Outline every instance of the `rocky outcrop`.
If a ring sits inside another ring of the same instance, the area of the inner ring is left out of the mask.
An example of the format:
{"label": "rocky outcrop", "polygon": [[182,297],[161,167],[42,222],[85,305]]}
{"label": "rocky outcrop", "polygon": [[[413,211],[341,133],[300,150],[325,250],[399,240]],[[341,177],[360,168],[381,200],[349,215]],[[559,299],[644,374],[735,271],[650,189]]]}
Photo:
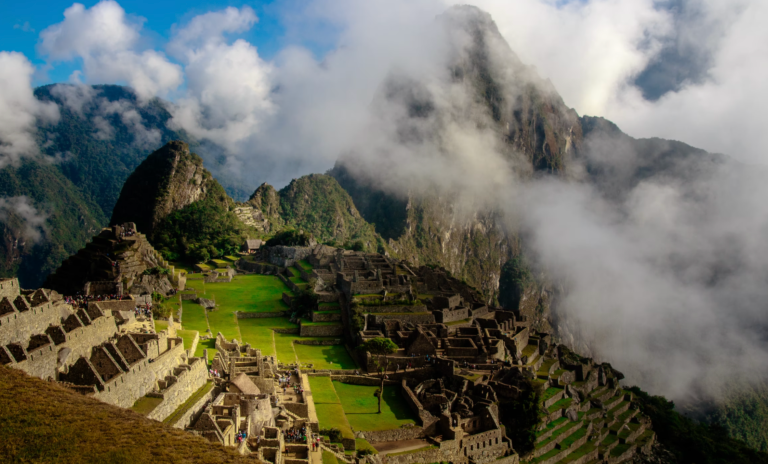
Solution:
{"label": "rocky outcrop", "polygon": [[[211,174],[204,169],[202,159],[189,151],[188,145],[181,141],[172,141],[147,157],[126,180],[113,212],[111,224],[119,224],[127,222],[134,222],[141,233],[151,235],[157,225],[169,214],[205,197],[213,180]],[[220,200],[226,205],[227,200],[226,196]]]}

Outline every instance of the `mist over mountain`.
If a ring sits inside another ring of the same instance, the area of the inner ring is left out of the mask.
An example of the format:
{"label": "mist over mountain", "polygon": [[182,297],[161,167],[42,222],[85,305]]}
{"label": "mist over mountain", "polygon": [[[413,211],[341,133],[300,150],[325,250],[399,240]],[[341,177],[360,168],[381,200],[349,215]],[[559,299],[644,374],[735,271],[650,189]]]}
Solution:
{"label": "mist over mountain", "polygon": [[[41,155],[2,168],[3,273],[20,275],[23,285],[36,286],[111,216],[125,181],[146,156],[172,139],[187,140],[233,199],[243,201],[266,180],[289,185],[279,194],[262,187],[248,201],[277,227],[290,223],[325,239],[364,239],[369,246],[421,264],[440,264],[481,291],[486,300],[518,308],[565,343],[601,360],[606,359],[628,376],[626,382],[672,398],[679,404],[706,405],[748,385],[762,385],[768,362],[766,298],[768,294],[768,207],[764,201],[768,173],[763,166],[751,166],[671,140],[631,138],[606,119],[578,115],[560,96],[552,83],[518,58],[487,13],[475,7],[461,5],[402,33],[410,45],[407,50],[393,46],[386,57],[402,52],[402,59],[359,78],[364,84],[375,81],[371,97],[358,102],[366,92],[348,88],[350,97],[338,98],[343,89],[327,85],[362,59],[358,49],[330,56],[321,66],[296,49],[285,53],[283,66],[270,70],[279,84],[266,91],[259,73],[250,112],[225,98],[198,98],[204,91],[170,102],[118,86],[55,85],[36,89],[35,97],[45,108],[58,107],[58,122],[40,119],[34,135]],[[236,17],[209,17],[226,25],[216,34],[192,40],[193,25],[179,33],[173,46],[191,69],[200,69],[222,43],[223,33],[254,19],[239,9]],[[287,181],[297,174],[328,170],[347,195],[325,176]],[[218,77],[201,73],[191,91]],[[765,447],[764,436],[750,442]]]}

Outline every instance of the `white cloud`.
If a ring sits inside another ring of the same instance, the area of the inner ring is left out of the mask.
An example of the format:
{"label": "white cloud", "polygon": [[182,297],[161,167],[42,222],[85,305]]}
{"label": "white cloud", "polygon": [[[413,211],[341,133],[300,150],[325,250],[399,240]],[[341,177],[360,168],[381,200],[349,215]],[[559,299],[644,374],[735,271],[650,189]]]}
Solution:
{"label": "white cloud", "polygon": [[177,29],[168,49],[184,63],[184,68],[187,78],[187,90],[185,96],[176,101],[177,106],[173,111],[172,126],[184,128],[197,137],[208,139],[227,149],[232,156],[242,154],[242,143],[248,138],[260,133],[262,122],[274,109],[270,96],[271,89],[270,76],[273,67],[261,59],[256,48],[245,40],[239,39],[230,44],[224,36],[224,32],[243,32],[252,26],[257,19],[252,9],[245,7],[241,9],[229,8],[222,11],[209,13],[195,17],[186,26]]}
{"label": "white cloud", "polygon": [[83,71],[87,83],[108,83],[125,82],[134,89],[141,98],[145,100],[154,96],[163,96],[178,88],[183,83],[183,76],[179,66],[171,62],[160,52],[153,50],[138,50],[139,40],[143,21],[129,19],[120,5],[112,0],[103,0],[88,10],[81,4],[76,3],[64,12],[65,20],[47,28],[40,33],[39,52],[53,61],[66,61],[78,58],[83,59]]}
{"label": "white cloud", "polygon": [[0,220],[7,221],[10,215],[21,221],[23,228],[21,232],[23,237],[33,242],[37,242],[43,238],[43,233],[46,228],[47,214],[38,210],[32,203],[29,197],[25,196],[16,196],[12,197],[0,198]]}
{"label": "white cloud", "polygon": [[35,69],[23,54],[12,52],[0,52],[0,168],[10,164],[16,164],[22,157],[39,155],[39,149],[35,140],[36,123],[56,122],[59,116],[58,109],[55,104],[39,102],[34,96],[31,84],[31,78]]}
{"label": "white cloud", "polygon": [[636,89],[624,86],[605,107],[604,114],[622,126],[627,132],[644,137],[660,137],[680,140],[713,152],[720,152],[749,163],[768,164],[768,133],[765,129],[765,109],[768,105],[768,88],[764,85],[768,78],[768,62],[762,58],[768,55],[768,32],[763,20],[768,14],[768,4],[760,1],[745,1],[724,3],[709,1],[703,2],[707,18],[727,18],[722,39],[712,48],[713,64],[709,72],[709,78],[698,84],[688,84],[678,91],[669,93],[656,102],[644,101]]}

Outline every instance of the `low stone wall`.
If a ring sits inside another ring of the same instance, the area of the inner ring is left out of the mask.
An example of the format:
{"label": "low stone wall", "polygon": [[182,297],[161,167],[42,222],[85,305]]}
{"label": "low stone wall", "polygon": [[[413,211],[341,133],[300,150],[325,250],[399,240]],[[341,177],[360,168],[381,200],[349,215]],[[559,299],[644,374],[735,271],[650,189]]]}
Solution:
{"label": "low stone wall", "polygon": [[196,293],[181,293],[180,296],[181,296],[181,300],[185,301],[192,300],[196,300],[198,297]]}
{"label": "low stone wall", "polygon": [[274,381],[272,378],[250,377],[253,382],[259,389],[262,394],[272,394],[275,390]]}
{"label": "low stone wall", "polygon": [[328,303],[332,302],[339,301],[340,295],[339,293],[319,292],[316,294],[319,302],[324,302]]}
{"label": "low stone wall", "polygon": [[460,308],[462,309],[436,311],[435,314],[437,322],[445,323],[458,321],[466,319],[470,317],[470,310],[467,308]]}
{"label": "low stone wall", "polygon": [[289,315],[287,311],[273,312],[247,312],[237,311],[235,316],[239,319],[262,318],[266,318],[285,317]]}
{"label": "low stone wall", "polygon": [[454,462],[456,450],[450,449],[440,450],[442,449],[432,449],[397,455],[387,455],[381,460],[385,464],[401,464],[424,463],[447,462]]}
{"label": "low stone wall", "polygon": [[429,312],[425,305],[368,305],[358,304],[357,308],[359,312],[368,313],[380,314],[387,313],[422,313]]}
{"label": "low stone wall", "polygon": [[268,263],[261,263],[253,262],[243,259],[239,259],[236,264],[238,268],[248,272],[259,274],[268,275],[277,275],[281,269],[279,267]]}
{"label": "low stone wall", "polygon": [[183,430],[187,427],[191,426],[197,420],[204,410],[207,403],[216,398],[221,391],[219,387],[214,386],[188,409],[175,423],[170,425],[174,428]]}
{"label": "low stone wall", "polygon": [[187,355],[189,358],[193,357],[200,339],[200,337],[199,332],[197,332],[194,337],[191,344],[191,347],[187,349]]}
{"label": "low stone wall", "polygon": [[329,312],[325,313],[317,311],[312,313],[312,322],[336,322],[341,321],[341,311],[335,312]]}
{"label": "low stone wall", "polygon": [[148,414],[148,418],[161,421],[172,414],[179,407],[193,394],[207,382],[208,372],[203,360],[199,358],[191,358],[189,366],[190,368],[178,376],[176,382],[165,390],[160,392],[163,398],[163,402],[158,405],[153,411]]}
{"label": "low stone wall", "polygon": [[97,305],[104,311],[110,310],[113,311],[134,311],[136,307],[136,301],[132,299],[121,300],[117,300],[95,301],[88,302],[89,310],[91,305]]}
{"label": "low stone wall", "polygon": [[299,328],[276,328],[272,329],[275,333],[294,334],[299,334]]}
{"label": "low stone wall", "polygon": [[294,340],[294,344],[324,346],[339,345],[343,344],[343,339],[314,340],[302,340],[298,339]]}
{"label": "low stone wall", "polygon": [[365,439],[372,444],[384,442],[395,441],[418,439],[424,437],[424,431],[421,427],[414,426],[410,427],[403,427],[396,429],[377,431],[371,431],[363,432]]}
{"label": "low stone wall", "polygon": [[374,325],[381,325],[384,321],[394,319],[415,324],[431,324],[435,323],[434,315],[430,313],[419,314],[415,313],[411,314],[388,313],[386,314],[368,314],[368,323]]}
{"label": "low stone wall", "polygon": [[322,337],[325,336],[331,337],[335,337],[343,335],[343,327],[341,324],[335,325],[306,325],[302,324],[300,327],[300,335],[303,336]]}
{"label": "low stone wall", "polygon": [[[381,382],[379,378],[367,376],[351,375],[346,374],[344,375],[331,375],[332,381],[337,381],[348,384],[368,386],[380,386]],[[399,382],[390,379],[384,381],[385,386],[399,386]]]}
{"label": "low stone wall", "polygon": [[303,403],[297,403],[292,402],[288,403],[282,403],[285,408],[292,413],[302,418],[308,418],[308,409],[307,404]]}

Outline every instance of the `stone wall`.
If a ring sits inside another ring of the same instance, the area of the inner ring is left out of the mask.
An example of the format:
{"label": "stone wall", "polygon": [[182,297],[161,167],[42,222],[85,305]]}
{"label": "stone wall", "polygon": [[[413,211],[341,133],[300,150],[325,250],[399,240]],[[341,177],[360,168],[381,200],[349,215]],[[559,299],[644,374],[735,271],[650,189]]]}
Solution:
{"label": "stone wall", "polygon": [[199,390],[208,380],[208,374],[207,367],[202,358],[190,358],[189,363],[180,365],[175,369],[178,375],[172,376],[167,376],[166,380],[173,380],[173,383],[167,388],[158,393],[164,399],[157,407],[148,414],[148,418],[161,421],[172,414],[179,407],[193,394]]}
{"label": "stone wall", "polygon": [[[365,376],[344,374],[342,375],[331,375],[332,381],[338,381],[338,382],[356,385],[371,386],[380,386],[381,382],[380,378]],[[385,380],[384,382],[385,386],[398,386],[400,383],[393,380]]]}
{"label": "stone wall", "polygon": [[339,311],[330,312],[314,311],[312,314],[312,322],[336,322],[341,321],[341,312]]}
{"label": "stone wall", "polygon": [[287,311],[273,312],[247,312],[237,311],[235,316],[239,319],[262,318],[286,317],[289,315]]}
{"label": "stone wall", "polygon": [[343,336],[343,325],[340,324],[336,325],[306,325],[302,324],[300,327],[300,336],[322,337],[326,336],[331,337]]}
{"label": "stone wall", "polygon": [[7,298],[12,301],[14,299],[20,294],[20,287],[18,281],[18,279],[14,277],[15,278],[0,279],[0,299]]}
{"label": "stone wall", "polygon": [[266,275],[277,275],[280,271],[280,267],[270,264],[266,263],[256,262],[249,261],[245,259],[240,259],[236,264],[239,269],[249,272]]}
{"label": "stone wall", "polygon": [[343,344],[343,340],[341,339],[312,340],[306,340],[296,339],[293,344],[307,345],[322,346],[326,346],[339,345]]}
{"label": "stone wall", "polygon": [[422,427],[414,426],[412,427],[403,427],[396,429],[377,431],[369,431],[363,432],[364,437],[370,444],[393,441],[409,440],[422,438],[425,436]]}
{"label": "stone wall", "polygon": [[282,403],[285,408],[292,413],[302,418],[308,418],[308,409],[307,404],[303,403],[287,402],[289,403]]}
{"label": "stone wall", "polygon": [[103,311],[132,311],[136,308],[136,304],[135,300],[131,296],[129,299],[121,300],[109,300],[94,302],[92,301],[88,303],[88,308],[93,305],[97,305]]}
{"label": "stone wall", "polygon": [[288,267],[294,265],[296,261],[305,259],[311,255],[312,248],[308,247],[297,247],[275,246],[273,247],[261,248],[262,255],[268,263],[281,267]]}
{"label": "stone wall", "polygon": [[176,422],[170,425],[174,428],[183,430],[192,425],[197,420],[204,410],[207,404],[217,397],[221,391],[218,386],[215,386],[193,404]]}
{"label": "stone wall", "polygon": [[425,313],[429,311],[425,305],[363,305],[359,304],[357,307],[358,312],[380,314],[389,313],[396,313],[400,314],[407,313]]}
{"label": "stone wall", "polygon": [[435,319],[433,313],[425,313],[421,314],[417,313],[407,314],[391,314],[367,314],[369,325],[379,325],[383,323],[383,321],[394,319],[415,324],[431,324],[435,323]]}
{"label": "stone wall", "polygon": [[[62,313],[60,305],[64,305],[66,309],[71,307],[62,302],[53,303],[47,302],[22,312],[15,310],[0,316],[0,344],[5,345],[12,343],[20,343],[26,345],[32,335],[44,333],[50,325],[60,325],[61,321]],[[14,298],[25,298],[18,296]],[[8,291],[12,292],[12,288]]]}
{"label": "stone wall", "polygon": [[435,317],[437,322],[446,323],[450,322],[459,321],[470,317],[470,310],[467,308],[458,308],[460,309],[451,310],[435,311]]}
{"label": "stone wall", "polygon": [[93,395],[98,399],[104,402],[125,408],[131,407],[139,398],[156,389],[157,381],[163,379],[172,372],[173,368],[180,364],[184,351],[182,339],[177,339],[175,345],[158,356],[150,363],[146,357],[131,366],[128,371],[111,379],[104,384],[104,389]]}

